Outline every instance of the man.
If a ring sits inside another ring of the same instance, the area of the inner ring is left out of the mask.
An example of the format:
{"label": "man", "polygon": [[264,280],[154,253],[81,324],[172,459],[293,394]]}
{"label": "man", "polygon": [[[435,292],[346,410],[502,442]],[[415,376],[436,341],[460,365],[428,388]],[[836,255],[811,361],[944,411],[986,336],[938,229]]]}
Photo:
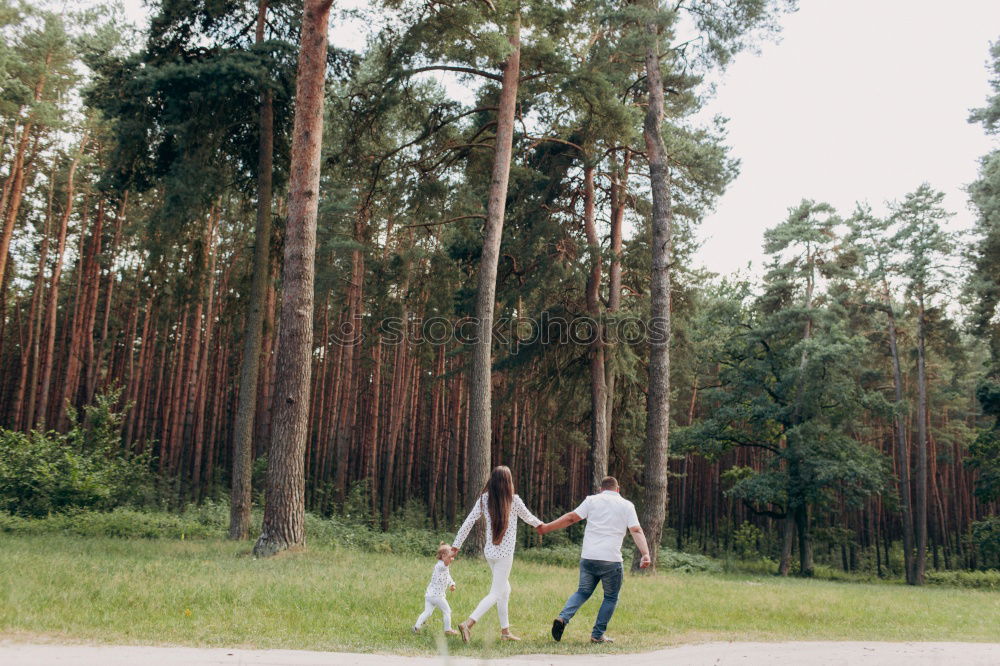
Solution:
{"label": "man", "polygon": [[587,520],[582,549],[578,590],[568,599],[562,611],[553,622],[551,633],[555,641],[560,641],[566,625],[596,589],[598,582],[602,583],[604,595],[591,636],[593,643],[614,643],[613,639],[605,635],[606,628],[615,610],[624,575],[621,547],[624,536],[629,531],[642,556],[639,568],[647,568],[650,564],[649,549],[633,503],[620,497],[618,480],[610,476],[603,479],[600,493],[588,497],[573,511],[552,522],[538,526],[536,530],[540,535],[570,526],[583,519]]}

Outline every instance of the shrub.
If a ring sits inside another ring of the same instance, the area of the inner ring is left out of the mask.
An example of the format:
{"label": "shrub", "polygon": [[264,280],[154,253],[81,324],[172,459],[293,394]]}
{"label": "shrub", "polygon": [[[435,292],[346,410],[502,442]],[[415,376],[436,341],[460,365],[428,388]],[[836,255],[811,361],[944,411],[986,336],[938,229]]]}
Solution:
{"label": "shrub", "polygon": [[1000,567],[1000,517],[994,516],[972,524],[972,541],[979,555],[980,565],[983,568]]}
{"label": "shrub", "polygon": [[526,561],[557,566],[577,566],[580,560],[580,545],[560,544],[540,547],[518,549],[517,557]]}
{"label": "shrub", "polygon": [[661,547],[659,553],[657,567],[662,570],[671,570],[683,573],[709,572],[717,573],[722,571],[722,563],[717,560],[702,555],[687,553]]}
{"label": "shrub", "polygon": [[68,433],[36,432],[24,433],[0,429],[0,511],[32,517],[80,509],[108,510],[121,506],[150,504],[155,495],[149,455],[130,455],[120,450],[120,431],[123,414],[112,409],[118,398],[118,391],[97,397],[95,404],[85,408],[83,418],[79,418],[74,409],[69,411],[75,425]]}
{"label": "shrub", "polygon": [[761,529],[749,522],[743,522],[733,534],[733,550],[738,557],[744,559],[755,559],[761,557],[759,545],[763,535],[763,531]]}
{"label": "shrub", "polygon": [[925,573],[925,582],[930,585],[938,585],[995,590],[1000,590],[1000,570],[987,570],[985,571],[933,571]]}
{"label": "shrub", "polygon": [[90,537],[136,538],[155,539],[161,538],[174,539],[196,539],[213,538],[223,536],[215,526],[208,526],[189,516],[162,512],[149,512],[120,508],[110,512],[99,512],[85,511],[73,513],[52,514],[43,518],[28,519],[10,514],[0,513],[0,532],[4,533],[37,535],[46,534],[60,534]]}

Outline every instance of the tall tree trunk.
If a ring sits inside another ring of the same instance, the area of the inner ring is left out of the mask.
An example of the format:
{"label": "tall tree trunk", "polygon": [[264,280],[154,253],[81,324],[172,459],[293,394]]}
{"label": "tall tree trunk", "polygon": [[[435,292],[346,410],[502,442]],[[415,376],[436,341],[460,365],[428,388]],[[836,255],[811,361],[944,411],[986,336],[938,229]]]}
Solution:
{"label": "tall tree trunk", "polygon": [[[396,462],[401,454],[399,442],[404,418],[402,403],[405,390],[409,383],[409,369],[411,364],[407,362],[407,334],[396,346],[392,384],[390,390],[390,409],[388,434],[386,440],[387,451],[385,461],[384,481],[381,502],[381,528],[386,531],[389,527],[389,520],[395,483],[396,469]],[[402,320],[407,327],[408,317],[404,304]]]}
{"label": "tall tree trunk", "polygon": [[786,576],[790,575],[795,531],[795,517],[791,508],[788,508],[786,516],[782,522],[782,550],[779,565],[779,575]]}
{"label": "tall tree trunk", "polygon": [[[648,40],[645,56],[645,65],[649,95],[648,107],[644,122],[643,135],[646,148],[653,203],[651,224],[652,230],[652,264],[650,288],[650,326],[646,437],[645,450],[644,499],[640,521],[646,533],[654,570],[667,510],[668,489],[670,368],[671,304],[672,207],[670,199],[671,177],[662,130],[664,115],[664,93],[660,67],[658,26],[651,22],[645,28]],[[637,551],[632,568],[638,570],[639,556]]]}
{"label": "tall tree trunk", "polygon": [[595,203],[594,165],[589,163],[584,166],[584,225],[591,265],[586,287],[586,302],[588,314],[592,322],[594,339],[591,344],[590,355],[591,413],[592,491],[598,493],[602,479],[608,474],[608,448],[609,444],[607,378],[605,372],[605,350],[603,330],[601,319],[600,287],[602,275],[602,265],[601,250],[596,228]]}
{"label": "tall tree trunk", "polygon": [[798,533],[799,545],[800,571],[801,576],[811,577],[814,573],[813,566],[813,556],[809,525],[809,513],[808,506],[803,504],[795,509],[795,522]]}
{"label": "tall tree trunk", "polygon": [[114,264],[119,249],[129,196],[127,189],[120,202],[115,221],[115,228],[110,249],[105,258],[107,266],[107,282],[100,334],[97,344],[97,355],[96,362],[89,377],[86,402],[92,402],[101,368],[105,368],[105,384],[113,373],[114,358],[113,353],[105,365],[104,360],[108,353],[107,344],[111,308],[113,303],[115,281]]}
{"label": "tall tree trunk", "polygon": [[272,438],[269,452],[264,516],[261,534],[254,547],[255,556],[270,556],[282,550],[304,544],[304,454],[307,436],[313,324],[315,252],[327,47],[328,21],[332,0],[304,0],[304,7],[297,78],[283,275],[281,324],[277,352]]}
{"label": "tall tree trunk", "polygon": [[[779,574],[788,576],[791,566],[791,552],[790,541],[793,537],[793,528],[798,528],[800,551],[800,574],[812,576],[812,555],[808,532],[809,528],[808,509],[802,502],[802,498],[794,498],[789,494],[786,509],[785,541],[779,566]],[[807,245],[806,260],[808,267],[806,291],[802,307],[806,314],[802,340],[806,342],[811,339],[813,325],[811,310],[815,287],[815,259],[811,247]],[[799,435],[795,434],[794,439],[786,436],[783,441],[790,488],[800,484],[799,470],[800,450],[796,443]],[[792,422],[797,425],[801,421],[802,396],[797,382]],[[804,345],[800,358],[798,369],[799,378],[803,377],[809,358],[807,349]],[[808,569],[801,568],[808,563]],[[806,545],[810,551],[806,552]]]}
{"label": "tall tree trunk", "polygon": [[24,169],[24,159],[30,137],[32,126],[29,122],[23,130],[23,135],[18,147],[9,178],[10,199],[0,211],[3,215],[2,231],[0,231],[0,276],[5,274],[7,267],[7,260],[14,227],[25,187]]}
{"label": "tall tree trunk", "polygon": [[[63,257],[65,252],[68,223],[73,208],[75,173],[86,147],[87,139],[83,137],[77,154],[70,166],[67,178],[65,207],[61,216],[53,271],[48,292],[45,319],[45,342],[38,391],[38,404],[34,424],[38,424],[40,428],[44,429],[49,407],[49,398],[52,387],[52,378],[54,366],[54,357],[59,284],[61,279]],[[28,426],[32,425],[30,415]]]}
{"label": "tall tree trunk", "polygon": [[222,212],[218,210],[216,215],[211,216],[206,242],[207,250],[207,266],[203,280],[206,303],[205,307],[204,326],[201,347],[198,351],[200,358],[193,376],[194,383],[193,400],[188,407],[188,418],[192,421],[191,440],[192,454],[190,494],[192,500],[198,501],[202,493],[202,481],[207,392],[214,383],[210,381],[210,363],[214,330],[215,286],[216,261],[217,257],[216,232]]}
{"label": "tall tree trunk", "polygon": [[379,454],[379,419],[381,404],[381,388],[382,380],[381,376],[382,354],[383,345],[381,337],[379,337],[372,351],[372,359],[373,367],[371,383],[372,393],[370,411],[371,415],[366,436],[366,474],[369,481],[369,489],[371,504],[371,513],[373,517],[377,514],[379,508],[378,504],[379,480],[378,468]]}
{"label": "tall tree trunk", "polygon": [[[12,417],[14,430],[20,430],[24,425],[26,430],[32,426],[35,402],[37,395],[35,390],[40,362],[40,344],[43,308],[41,307],[45,284],[44,277],[50,241],[55,185],[55,168],[50,178],[50,185],[37,270],[33,288],[29,317],[29,324],[26,342],[21,355],[21,370],[14,401]],[[27,395],[27,407],[23,404]]]}
{"label": "tall tree trunk", "polygon": [[[512,49],[504,66],[498,105],[496,141],[488,199],[482,251],[478,277],[475,311],[477,322],[476,340],[473,346],[469,389],[470,430],[465,504],[471,508],[488,477],[491,462],[492,390],[492,331],[495,303],[496,281],[507,194],[520,67],[520,16],[516,15],[509,29],[509,39]],[[478,528],[468,541],[467,552],[474,552],[482,546]]]}
{"label": "tall tree trunk", "polygon": [[356,214],[354,228],[354,239],[358,246],[352,252],[352,265],[351,280],[347,293],[348,307],[347,320],[351,338],[349,344],[344,351],[344,372],[342,378],[341,405],[338,411],[340,419],[336,435],[335,458],[335,478],[336,500],[339,505],[343,505],[347,495],[348,483],[348,469],[350,462],[350,447],[354,434],[357,415],[357,392],[355,388],[358,382],[362,333],[362,294],[364,275],[364,256],[360,248],[364,238],[364,227],[367,222],[368,211],[360,210]]}
{"label": "tall tree trunk", "polygon": [[[687,501],[689,478],[689,470],[692,454],[687,452],[684,457],[681,475],[680,508],[676,532],[676,549],[681,550],[684,536],[684,532],[687,507]],[[692,388],[691,399],[689,405],[687,426],[692,426],[695,417],[698,393],[698,386],[696,381]]]}
{"label": "tall tree trunk", "polygon": [[925,311],[923,294],[918,295],[918,316],[917,327],[918,335],[917,354],[918,385],[917,428],[916,505],[916,548],[914,568],[913,584],[920,585],[924,583],[928,534],[927,510],[928,506],[928,445],[927,422],[927,387],[925,358],[926,342],[926,330]]}
{"label": "tall tree trunk", "polygon": [[[257,403],[261,356],[264,304],[270,272],[271,219],[273,170],[273,103],[272,94],[269,88],[262,92],[260,108],[257,184],[258,192],[251,288],[246,318],[243,355],[241,363],[238,404],[234,431],[229,539],[244,540],[249,536],[252,494],[251,482],[253,449],[252,442]],[[259,0],[255,43],[263,42],[269,0]]]}
{"label": "tall tree trunk", "polygon": [[[621,259],[623,247],[623,225],[631,152],[626,152],[621,171],[616,168],[612,170],[613,176],[611,190],[611,218],[610,241],[611,257],[609,271],[609,286],[607,312],[613,316],[621,309],[622,273]],[[621,330],[616,330],[615,335],[610,341],[605,356],[606,384],[607,401],[606,412],[609,448],[614,428],[614,411],[616,384],[617,380],[614,359],[614,346],[620,343]]]}
{"label": "tall tree trunk", "polygon": [[103,222],[106,215],[103,198],[99,206],[99,223],[95,228],[95,232],[90,251],[92,258],[90,264],[90,278],[88,282],[86,318],[84,322],[84,364],[82,370],[82,392],[79,386],[77,392],[78,405],[84,405],[89,404],[95,390],[97,370],[97,338],[95,334],[100,293],[101,273],[101,259],[103,252]]}
{"label": "tall tree trunk", "polygon": [[90,243],[86,241],[86,219],[89,211],[87,194],[85,195],[82,210],[80,234],[80,249],[77,265],[77,287],[72,322],[69,333],[66,370],[59,401],[56,407],[58,411],[54,419],[58,429],[64,432],[69,426],[69,415],[65,409],[66,404],[78,405],[77,399],[88,339],[92,340],[93,328],[91,314],[93,308],[91,302],[92,284],[95,279],[94,270],[97,263],[97,255],[100,251],[104,214],[103,197],[99,202],[93,228],[90,234]]}
{"label": "tall tree trunk", "polygon": [[902,525],[905,578],[908,584],[915,584],[915,573],[913,557],[914,540],[909,467],[910,459],[905,427],[906,421],[904,414],[898,411],[903,406],[903,381],[897,341],[897,325],[887,283],[883,277],[883,297],[888,317],[888,334],[893,370],[894,398],[897,411],[894,418],[899,479],[900,508]]}
{"label": "tall tree trunk", "polygon": [[[4,214],[4,220],[0,236],[0,276],[5,275],[8,253],[19,208],[25,185],[24,168],[25,153],[35,124],[33,119],[29,118],[24,125],[8,178],[0,202],[0,213]],[[44,91],[53,55],[51,50],[46,53],[43,67],[35,86],[33,93],[33,101],[37,104],[41,99]]]}

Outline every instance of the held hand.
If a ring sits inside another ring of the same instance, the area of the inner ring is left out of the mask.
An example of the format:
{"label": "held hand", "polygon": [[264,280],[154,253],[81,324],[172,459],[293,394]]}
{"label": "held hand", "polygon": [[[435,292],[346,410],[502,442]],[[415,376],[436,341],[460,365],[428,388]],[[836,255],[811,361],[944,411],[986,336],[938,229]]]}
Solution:
{"label": "held hand", "polygon": [[543,523],[535,527],[535,530],[538,535],[543,535],[547,533],[547,524]]}
{"label": "held hand", "polygon": [[639,565],[640,569],[644,569],[649,567],[651,563],[650,557],[648,554],[644,554],[641,558]]}
{"label": "held hand", "polygon": [[456,557],[459,552],[459,549],[453,546],[451,548],[451,552],[453,557]]}

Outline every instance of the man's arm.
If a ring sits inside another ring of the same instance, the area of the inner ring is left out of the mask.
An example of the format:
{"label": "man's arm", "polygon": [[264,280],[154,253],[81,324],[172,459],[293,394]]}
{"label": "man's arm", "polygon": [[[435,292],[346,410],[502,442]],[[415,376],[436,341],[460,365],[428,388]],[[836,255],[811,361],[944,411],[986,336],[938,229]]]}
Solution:
{"label": "man's arm", "polygon": [[539,535],[543,535],[547,533],[568,527],[578,522],[583,519],[575,512],[569,512],[550,523],[544,523],[536,527],[536,530]]}
{"label": "man's arm", "polygon": [[651,562],[649,548],[643,531],[640,525],[636,525],[636,526],[629,528],[632,538],[641,554],[640,568],[646,568],[650,566]]}

